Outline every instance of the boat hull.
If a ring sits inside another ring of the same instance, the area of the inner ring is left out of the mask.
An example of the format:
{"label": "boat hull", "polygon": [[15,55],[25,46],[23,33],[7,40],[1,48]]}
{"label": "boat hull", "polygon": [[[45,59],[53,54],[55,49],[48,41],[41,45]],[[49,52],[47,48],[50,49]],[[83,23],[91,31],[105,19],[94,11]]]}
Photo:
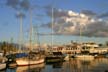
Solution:
{"label": "boat hull", "polygon": [[63,58],[61,57],[46,57],[45,60],[46,64],[55,63],[64,61],[63,60]]}
{"label": "boat hull", "polygon": [[[40,69],[45,67],[45,64],[43,63],[40,64],[27,66],[21,66],[17,67],[17,68],[16,72],[27,72],[28,68],[30,70],[36,69]],[[35,72],[35,71],[34,70],[34,72]]]}
{"label": "boat hull", "polygon": [[17,65],[20,66],[24,66],[33,65],[40,64],[44,62],[44,59],[35,60],[31,60],[27,59],[29,60],[25,60],[21,59],[23,60],[16,60]]}
{"label": "boat hull", "polygon": [[108,54],[106,54],[105,57],[108,58]]}
{"label": "boat hull", "polygon": [[0,63],[0,70],[2,70],[6,68],[6,63]]}
{"label": "boat hull", "polygon": [[8,67],[11,68],[16,68],[17,67],[17,63],[15,62],[8,64]]}
{"label": "boat hull", "polygon": [[69,55],[67,55],[64,59],[65,61],[69,61],[70,59]]}
{"label": "boat hull", "polygon": [[94,58],[94,56],[90,55],[76,55],[75,57],[80,60],[86,60],[87,61],[95,59]]}

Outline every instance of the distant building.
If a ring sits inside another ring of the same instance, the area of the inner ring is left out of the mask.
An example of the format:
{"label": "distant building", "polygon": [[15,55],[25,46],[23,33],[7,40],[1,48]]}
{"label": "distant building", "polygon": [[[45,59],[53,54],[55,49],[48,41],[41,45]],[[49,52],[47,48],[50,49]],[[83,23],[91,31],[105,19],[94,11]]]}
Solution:
{"label": "distant building", "polygon": [[74,44],[66,45],[65,46],[62,52],[69,55],[74,55],[80,53],[81,53],[81,48],[80,44],[76,44],[78,43]]}
{"label": "distant building", "polygon": [[49,53],[54,52],[62,52],[63,54],[67,54],[71,56],[77,54],[85,52],[92,53],[108,53],[108,48],[107,47],[105,48],[100,47],[99,45],[93,42],[82,43],[82,44],[75,42],[71,42],[70,44],[58,46],[57,45],[53,46],[48,46],[45,48],[45,52]]}
{"label": "distant building", "polygon": [[108,51],[108,46],[107,48],[103,47],[101,47],[97,44],[92,42],[87,42],[89,43],[83,43],[82,46],[82,51],[88,51],[90,53],[100,53],[98,54],[107,53]]}
{"label": "distant building", "polygon": [[57,52],[62,52],[64,54],[72,55],[76,54],[81,53],[81,48],[80,44],[76,43],[71,43],[71,44],[59,46],[53,46],[53,47],[48,49],[48,51]]}
{"label": "distant building", "polygon": [[108,47],[106,48],[102,48],[100,47],[93,50],[90,50],[90,53],[97,53],[101,54],[108,53]]}
{"label": "distant building", "polygon": [[93,50],[99,48],[99,45],[93,42],[89,42],[85,43],[82,43],[82,50],[80,51],[88,51],[90,53],[95,51]]}

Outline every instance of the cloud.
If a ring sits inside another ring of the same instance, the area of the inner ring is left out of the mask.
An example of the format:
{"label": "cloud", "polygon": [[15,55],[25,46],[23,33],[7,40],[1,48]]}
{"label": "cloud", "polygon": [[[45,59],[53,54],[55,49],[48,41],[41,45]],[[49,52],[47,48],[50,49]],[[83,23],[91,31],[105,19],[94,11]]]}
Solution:
{"label": "cloud", "polygon": [[108,12],[104,13],[103,13],[97,17],[102,18],[108,17]]}
{"label": "cloud", "polygon": [[19,5],[19,0],[7,0],[6,6],[7,5],[15,9],[19,9],[18,8],[17,6]]}
{"label": "cloud", "polygon": [[20,2],[20,7],[21,5],[22,9],[27,10],[30,8],[30,4],[28,0],[22,0],[24,1]]}
{"label": "cloud", "polygon": [[28,10],[30,6],[30,4],[29,0],[7,0],[6,5],[11,7],[16,10],[20,10],[18,9],[23,10]]}
{"label": "cloud", "polygon": [[19,17],[25,18],[25,14],[21,12],[17,12],[16,17],[19,18],[21,18]]}
{"label": "cloud", "polygon": [[[81,31],[82,35],[82,36],[86,36],[89,37],[93,36],[98,37],[107,37],[108,35],[108,24],[107,20],[105,20],[101,17],[107,16],[107,13],[103,14],[98,14],[92,11],[88,10],[83,10],[80,12],[75,12],[71,10],[66,10],[54,9],[54,21],[53,28],[54,32],[53,35],[70,35],[79,36]],[[52,28],[51,22],[48,23],[41,26],[44,27],[46,27],[50,29]],[[48,9],[48,12],[46,12],[49,17],[51,18],[51,10],[49,11]]]}
{"label": "cloud", "polygon": [[30,4],[29,0],[7,0],[6,3],[6,5],[12,8],[17,11],[21,11],[16,13],[18,14],[15,15],[17,18],[22,17],[24,18],[26,15],[24,11],[25,11],[29,10],[30,6]]}
{"label": "cloud", "polygon": [[81,13],[86,15],[89,16],[96,16],[96,13],[89,10],[82,10]]}
{"label": "cloud", "polygon": [[103,21],[98,21],[91,23],[86,26],[87,28],[84,32],[83,30],[83,34],[87,36],[91,36],[100,37],[98,36],[103,37],[107,37],[108,35],[108,23]]}
{"label": "cloud", "polygon": [[51,28],[51,22],[48,22],[50,23],[40,25],[40,27]]}
{"label": "cloud", "polygon": [[[68,16],[67,12],[66,11],[62,11],[60,8],[59,10],[55,8],[53,8],[54,19],[55,18],[57,18],[63,16]],[[50,5],[45,6],[44,8],[46,11],[46,15],[50,17],[52,17],[52,6]]]}

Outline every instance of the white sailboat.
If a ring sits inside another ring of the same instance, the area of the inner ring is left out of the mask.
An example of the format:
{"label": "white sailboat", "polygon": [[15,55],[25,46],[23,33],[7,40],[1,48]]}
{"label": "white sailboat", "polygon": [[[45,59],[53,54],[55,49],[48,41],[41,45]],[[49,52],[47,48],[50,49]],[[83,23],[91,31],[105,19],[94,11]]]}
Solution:
{"label": "white sailboat", "polygon": [[17,59],[16,62],[18,66],[24,66],[33,65],[40,64],[44,62],[44,57],[38,52],[39,53],[32,51],[33,49],[32,50],[32,45],[31,41],[32,41],[31,37],[32,33],[32,13],[30,9],[30,51],[27,57],[21,58],[22,59]]}
{"label": "white sailboat", "polygon": [[45,64],[43,63],[35,65],[34,65],[27,67],[29,66],[25,66],[21,67],[23,66],[17,67],[16,72],[24,72],[31,71],[32,72],[33,69],[34,72],[36,72],[34,71],[39,72],[38,70],[40,70],[44,68],[45,66]]}
{"label": "white sailboat", "polygon": [[[22,59],[16,60],[18,66],[22,66],[35,65],[40,64],[44,62],[44,58],[33,59],[25,58],[26,59]],[[34,58],[34,57],[33,56],[33,58]]]}
{"label": "white sailboat", "polygon": [[51,24],[52,28],[52,32],[51,39],[52,37],[51,46],[52,44],[50,54],[46,55],[45,60],[47,65],[48,64],[56,63],[59,62],[57,63],[62,62],[64,61],[64,54],[63,56],[62,52],[53,52],[53,39],[54,41],[53,32],[54,34],[53,30],[54,26],[53,28],[54,22],[54,11],[52,6],[52,26]]}
{"label": "white sailboat", "polygon": [[3,53],[0,53],[0,70],[2,70],[6,68],[6,63],[7,59],[1,55],[3,55]]}
{"label": "white sailboat", "polygon": [[6,63],[0,63],[0,70],[2,70],[6,68]]}

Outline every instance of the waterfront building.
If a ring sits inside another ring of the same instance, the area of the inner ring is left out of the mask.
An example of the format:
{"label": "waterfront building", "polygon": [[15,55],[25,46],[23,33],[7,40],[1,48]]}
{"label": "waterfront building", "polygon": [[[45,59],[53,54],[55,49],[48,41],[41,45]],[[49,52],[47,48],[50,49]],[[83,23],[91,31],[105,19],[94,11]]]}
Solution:
{"label": "waterfront building", "polygon": [[103,54],[108,53],[108,47],[100,47],[98,48],[93,49],[95,50],[90,50],[90,53],[94,53]]}
{"label": "waterfront building", "polygon": [[97,44],[93,42],[86,42],[88,43],[83,43],[82,46],[82,50],[80,51],[88,51],[90,53],[96,53],[100,54],[107,53],[108,51],[108,47],[101,47]]}
{"label": "waterfront building", "polygon": [[82,51],[88,51],[93,50],[99,47],[98,44],[91,42],[86,42],[88,43],[83,43],[82,46]]}
{"label": "waterfront building", "polygon": [[[67,54],[71,56],[76,54],[81,53],[81,45],[77,43],[73,43],[69,44],[60,46],[53,46],[52,49],[53,52],[62,52],[63,54]],[[49,50],[47,51],[52,51],[50,49],[51,49],[50,47]],[[48,49],[49,48],[47,48],[47,49]]]}
{"label": "waterfront building", "polygon": [[69,45],[65,45],[62,51],[62,52],[71,56],[76,54],[81,53],[81,48],[80,44],[71,44]]}

